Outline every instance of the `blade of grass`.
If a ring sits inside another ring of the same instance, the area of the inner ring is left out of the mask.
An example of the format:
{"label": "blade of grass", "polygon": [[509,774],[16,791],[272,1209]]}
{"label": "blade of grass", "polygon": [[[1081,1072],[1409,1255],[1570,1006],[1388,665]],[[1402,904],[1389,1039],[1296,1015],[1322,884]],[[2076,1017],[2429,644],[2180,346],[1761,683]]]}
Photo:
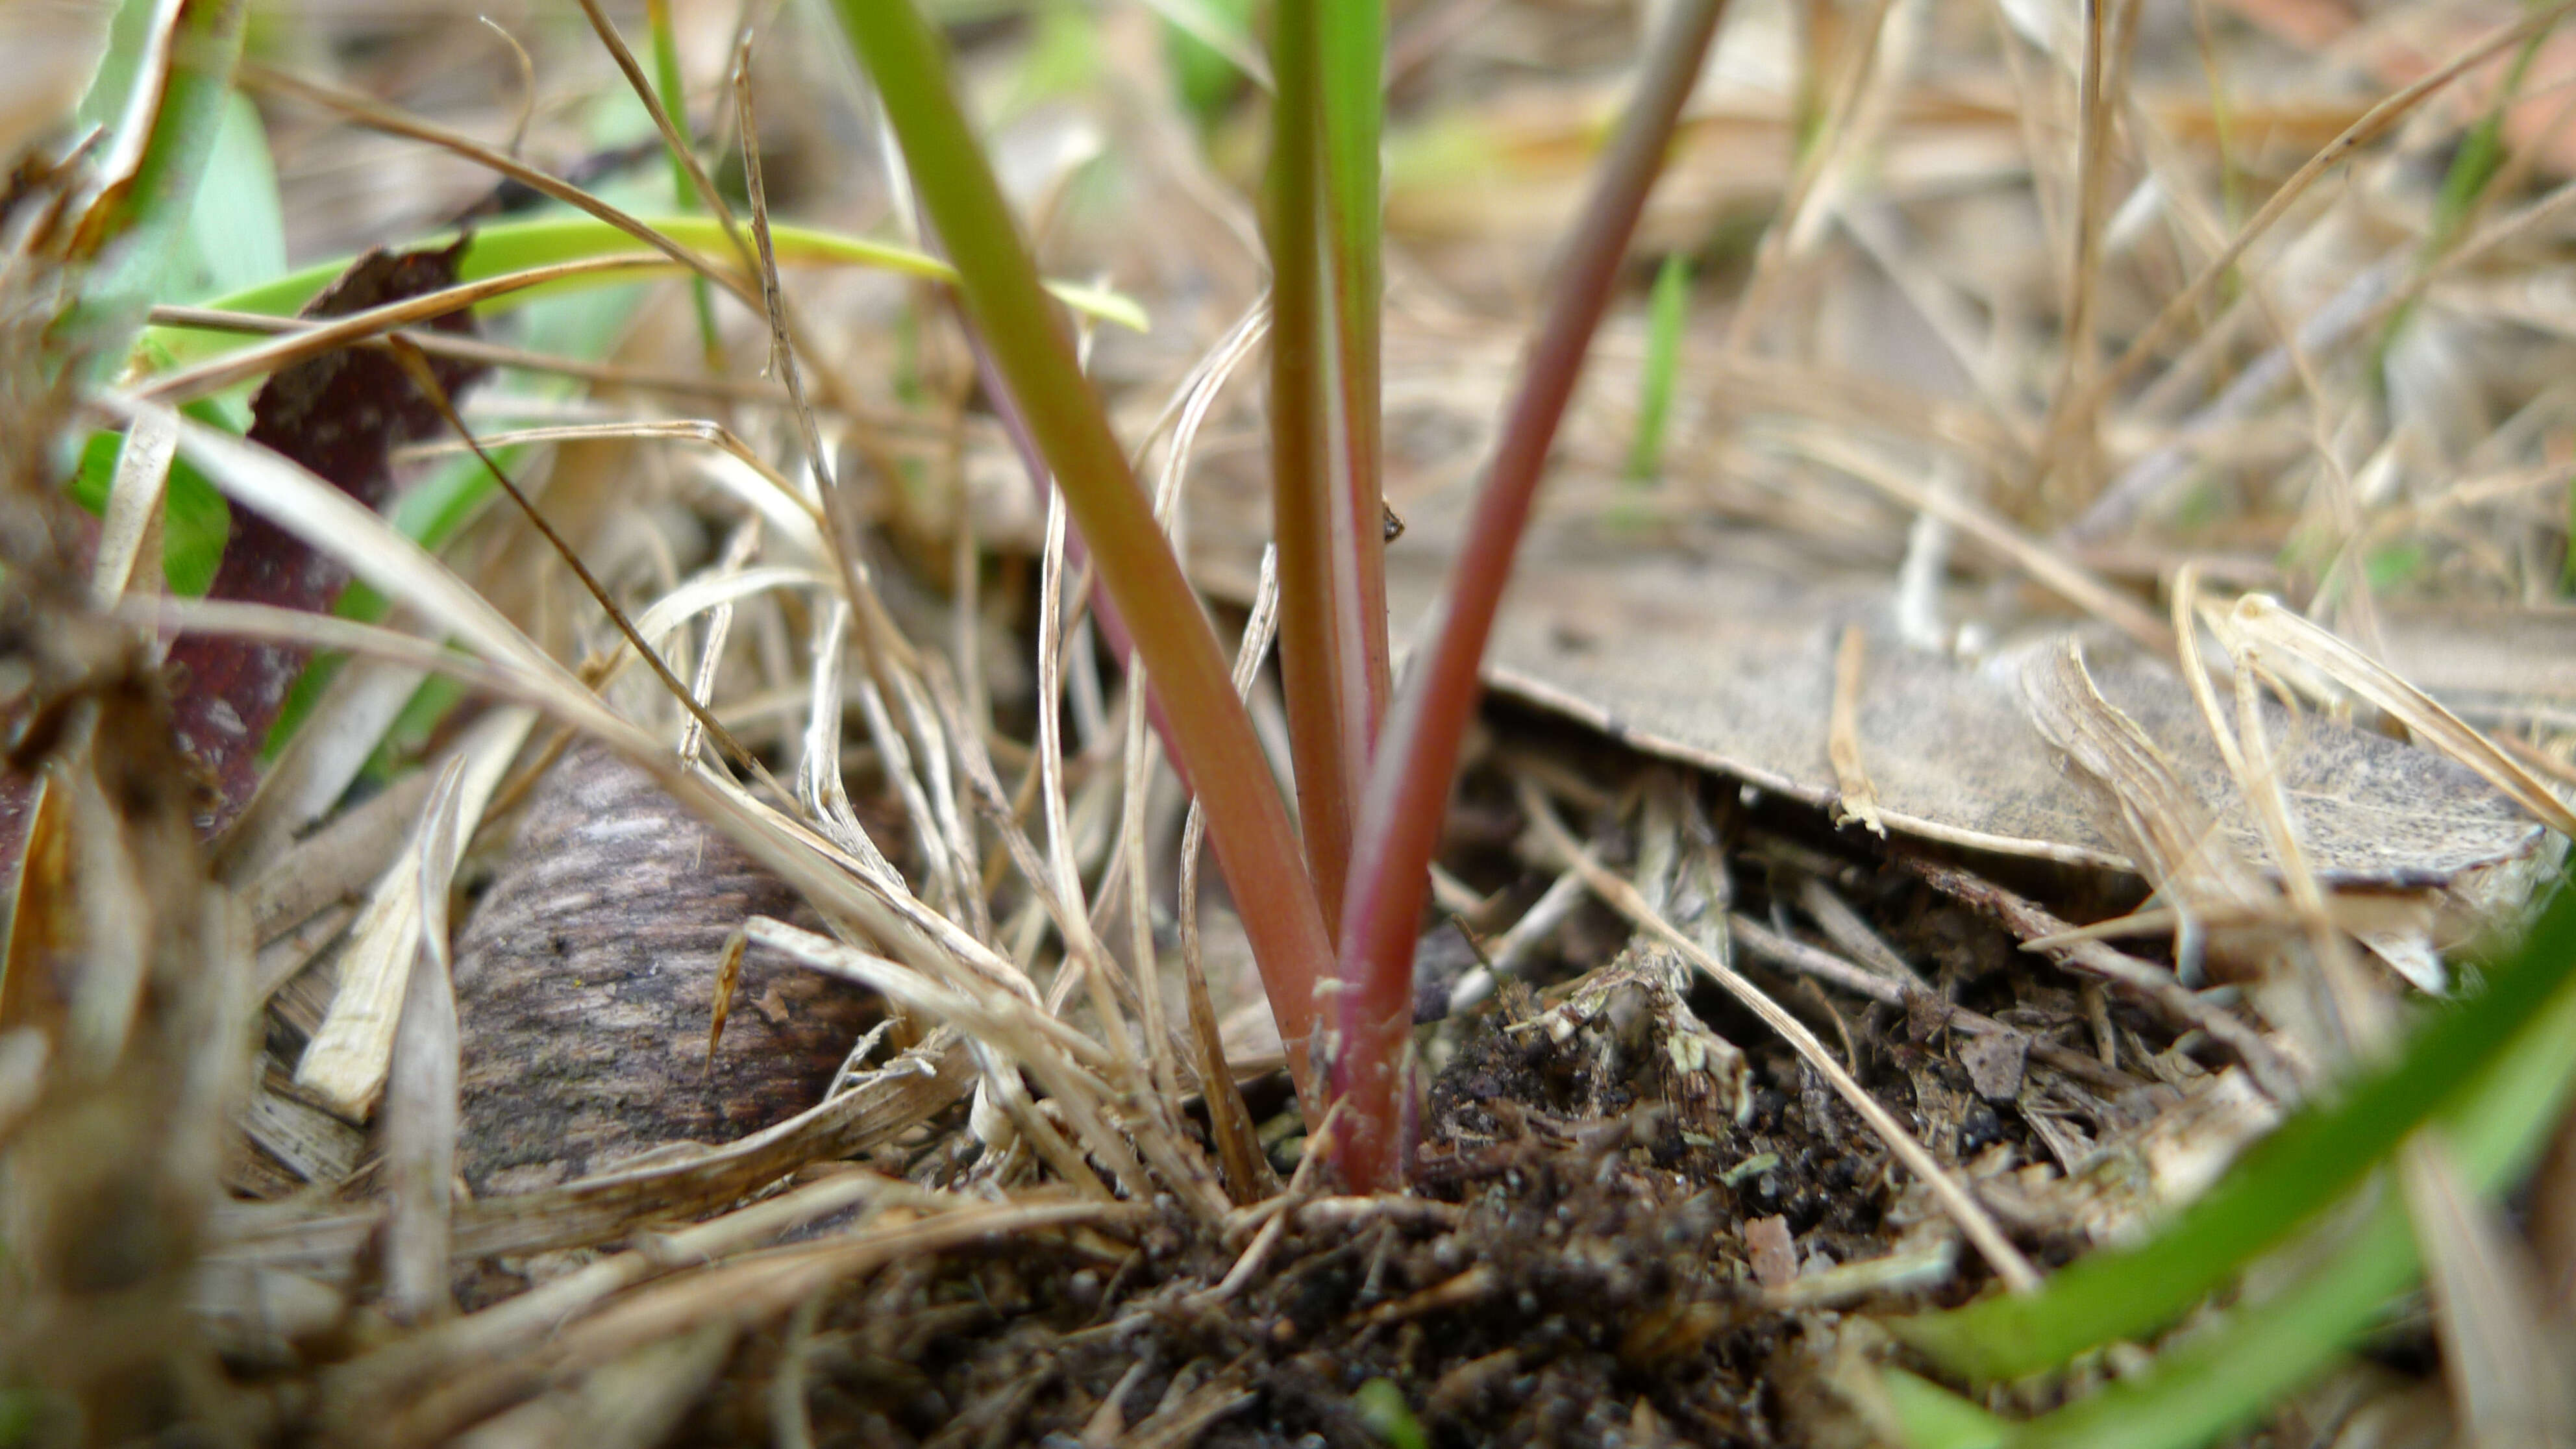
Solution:
{"label": "blade of grass", "polygon": [[[111,149],[99,164],[102,183],[86,207],[74,240],[77,255],[102,259],[101,268],[86,282],[79,326],[113,329],[120,340],[140,318],[168,269],[174,246],[182,237],[219,133],[246,29],[249,0],[167,0],[153,7]],[[114,347],[98,348],[96,366],[113,365]],[[133,34],[121,20],[118,37]],[[145,0],[131,0],[128,10],[139,9]],[[115,70],[118,58],[112,55],[105,70]]]}
{"label": "blade of grass", "polygon": [[1389,715],[1357,836],[1342,920],[1332,1077],[1334,1098],[1350,1097],[1349,1129],[1336,1140],[1348,1186],[1365,1192],[1401,1178],[1395,1124],[1412,1015],[1412,951],[1463,737],[1480,694],[1479,665],[1554,436],[1685,101],[1693,88],[1724,9],[1724,0],[1680,0],[1647,47],[1644,73],[1597,174],[1554,282],[1552,300],[1529,354],[1465,542],[1444,590],[1429,642]]}
{"label": "blade of grass", "polygon": [[[2160,1358],[2147,1373],[2017,1429],[2007,1443],[2032,1449],[2190,1449],[2251,1422],[2342,1353],[2421,1272],[2420,1258],[2401,1198],[2385,1193],[2338,1248],[2281,1292],[2206,1336]],[[2576,992],[2562,983],[2554,996],[2518,1022],[2509,1039],[2477,1054],[2467,1081],[2441,1103],[2446,1138],[2470,1187],[2491,1195],[2519,1176],[2537,1154],[2564,1107],[2576,1063],[2563,1045],[2576,1030]],[[2535,974],[2552,953],[2563,959],[2576,945],[2565,896],[2510,970],[2515,977]]]}
{"label": "blade of grass", "polygon": [[2535,1017],[2576,970],[2576,895],[2561,895],[2513,965],[2494,973],[2486,995],[2425,1025],[2396,1068],[2359,1083],[2330,1108],[2309,1110],[2253,1149],[2221,1185],[2174,1219],[2168,1230],[2133,1250],[2098,1254],[2059,1272],[2038,1296],[1980,1301],[1958,1310],[1894,1320],[1892,1331],[1951,1371],[1982,1381],[2013,1378],[2049,1367],[2096,1345],[2150,1333],[2234,1276],[2238,1269],[2351,1188],[2432,1111],[2487,1065],[2524,1024]]}
{"label": "blade of grass", "polygon": [[[674,120],[684,123],[686,115],[685,88],[669,0],[646,0],[646,14],[654,72],[654,88],[663,107]],[[703,278],[692,279],[692,301],[704,355],[711,369],[721,371],[723,361],[710,292]],[[692,208],[694,189],[688,158],[676,151],[670,157],[674,205],[685,212]]]}
{"label": "blade of grass", "polygon": [[1671,401],[1675,387],[1681,343],[1688,318],[1691,271],[1688,256],[1678,253],[1668,256],[1659,269],[1650,297],[1647,351],[1641,378],[1636,431],[1628,464],[1629,477],[1640,482],[1653,480],[1660,472]]}
{"label": "blade of grass", "polygon": [[1389,686],[1381,530],[1379,337],[1379,141],[1385,16],[1375,0],[1287,0],[1278,8],[1273,50],[1278,86],[1268,178],[1268,243],[1273,265],[1272,394],[1273,517],[1282,591],[1279,651],[1304,846],[1330,930],[1337,930],[1351,844]]}
{"label": "blade of grass", "polygon": [[1247,713],[1233,694],[1227,664],[1203,609],[1179,567],[1079,366],[1000,191],[950,85],[944,45],[910,3],[840,0],[837,13],[879,92],[911,167],[922,203],[957,265],[959,296],[1014,395],[1177,726],[1173,735],[1191,784],[1208,804],[1219,863],[1231,885],[1302,1090],[1316,1107],[1302,1045],[1313,1029],[1315,993],[1331,951],[1309,879]]}
{"label": "blade of grass", "polygon": [[[548,217],[482,226],[457,264],[460,282],[471,282],[542,266],[633,252],[633,232],[593,217]],[[946,264],[913,250],[821,229],[772,223],[773,242],[781,265],[857,266],[953,284],[956,272]],[[202,304],[215,310],[288,316],[348,268],[349,258],[320,263]],[[1067,282],[1048,282],[1048,291],[1076,311],[1143,333],[1151,321],[1134,301],[1104,289]],[[245,344],[239,335],[181,327],[153,327],[144,336],[155,355],[183,363]],[[705,259],[731,245],[719,221],[694,215],[647,218],[641,224]],[[575,287],[629,280],[630,276],[573,280],[553,289],[494,298],[483,305],[486,313]],[[659,257],[637,263],[638,269],[663,270],[676,266]],[[453,238],[451,234],[426,238],[415,245],[434,248]]]}

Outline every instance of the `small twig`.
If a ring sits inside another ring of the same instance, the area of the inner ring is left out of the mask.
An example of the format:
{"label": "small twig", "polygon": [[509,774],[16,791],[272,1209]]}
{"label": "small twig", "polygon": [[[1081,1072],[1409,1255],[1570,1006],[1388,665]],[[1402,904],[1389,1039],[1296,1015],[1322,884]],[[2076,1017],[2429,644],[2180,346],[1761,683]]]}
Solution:
{"label": "small twig", "polygon": [[1953,1177],[1910,1133],[1851,1076],[1802,1022],[1652,909],[1632,885],[1600,866],[1563,826],[1544,794],[1526,782],[1517,782],[1522,806],[1548,848],[1570,867],[1580,872],[1597,895],[1640,927],[1658,935],[1763,1020],[1820,1073],[1930,1191],[2011,1290],[2018,1295],[2036,1292],[2042,1279],[1963,1184]]}

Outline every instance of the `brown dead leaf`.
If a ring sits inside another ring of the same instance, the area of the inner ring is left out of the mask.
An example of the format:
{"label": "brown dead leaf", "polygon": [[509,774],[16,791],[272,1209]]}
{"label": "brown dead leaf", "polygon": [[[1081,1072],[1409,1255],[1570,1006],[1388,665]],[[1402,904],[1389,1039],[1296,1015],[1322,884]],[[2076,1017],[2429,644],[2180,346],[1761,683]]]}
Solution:
{"label": "brown dead leaf", "polygon": [[[1856,739],[1888,827],[1922,837],[2023,856],[2135,871],[2132,849],[2020,712],[2016,660],[2050,634],[1965,660],[1914,650],[1896,635],[1884,579],[1786,569],[1770,558],[1690,558],[1635,550],[1581,552],[1562,544],[1524,561],[1495,633],[1486,676],[1499,690],[1579,720],[1646,751],[1725,772],[1825,809],[1842,793],[1828,754],[1837,642],[1846,624],[1862,627],[1870,641],[1857,695]],[[2333,885],[2430,886],[2529,852],[2541,832],[2469,770],[2391,740],[2266,703],[2265,716],[2319,876]],[[2093,678],[2104,699],[2130,717],[2217,824],[2219,842],[2246,862],[2270,859],[2183,685],[2166,666],[2114,641],[2089,644]],[[1435,587],[1439,560],[1396,551],[1389,556],[1389,595],[1398,620],[1419,618]]]}
{"label": "brown dead leaf", "polygon": [[[254,396],[250,439],[293,460],[371,509],[381,504],[392,481],[390,458],[394,446],[431,435],[443,425],[439,414],[388,354],[355,346],[328,352],[275,374]],[[248,798],[257,781],[259,750],[305,657],[304,650],[201,633],[181,639],[169,652],[174,681],[174,727],[183,750],[215,779],[220,794],[208,828],[221,828]],[[251,510],[238,510],[209,597],[306,609],[326,608],[347,580],[346,570]],[[366,253],[300,313],[308,317],[340,316],[452,286],[466,241],[440,249]],[[442,359],[429,364],[451,398],[482,375],[482,365]],[[471,317],[460,312],[426,324],[439,331],[471,335]]]}

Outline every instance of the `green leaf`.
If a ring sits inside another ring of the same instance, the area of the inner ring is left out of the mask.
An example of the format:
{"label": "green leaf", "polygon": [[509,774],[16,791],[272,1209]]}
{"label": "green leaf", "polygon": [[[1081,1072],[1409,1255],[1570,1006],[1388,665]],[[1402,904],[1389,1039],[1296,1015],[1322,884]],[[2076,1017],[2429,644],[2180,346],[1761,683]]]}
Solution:
{"label": "green leaf", "polygon": [[[459,281],[473,281],[550,264],[639,251],[642,245],[626,233],[591,216],[549,216],[478,228],[459,266]],[[781,265],[857,266],[953,283],[956,273],[946,264],[912,250],[824,230],[780,224],[772,227],[776,252]],[[276,316],[289,316],[347,269],[349,258],[318,264],[207,302],[211,308]],[[1142,332],[1151,326],[1142,306],[1119,293],[1074,283],[1050,282],[1048,292],[1077,311]],[[146,335],[177,364],[191,363],[247,344],[239,335],[176,327],[154,327]],[[647,217],[647,224],[685,246],[720,260],[731,255],[719,222],[704,216]],[[632,277],[591,275],[498,298],[480,310],[488,314],[522,306],[538,298],[629,282]],[[657,256],[639,264],[638,272],[678,270],[675,264]],[[453,235],[415,239],[406,246],[437,246]]]}
{"label": "green leaf", "polygon": [[192,299],[241,291],[287,272],[280,193],[267,140],[257,108],[245,96],[227,96],[215,140],[207,159],[205,178],[189,215],[184,248],[164,286],[164,296]]}
{"label": "green leaf", "polygon": [[2514,963],[2495,972],[2484,995],[2427,1021],[2395,1068],[2361,1080],[2337,1102],[2296,1116],[2246,1155],[2217,1188],[2180,1214],[2161,1234],[2135,1249],[2095,1254],[2056,1274],[2038,1295],[1989,1298],[1954,1311],[1894,1320],[1890,1329],[1950,1371],[1979,1382],[2013,1378],[2055,1366],[2088,1349],[2153,1333],[2230,1279],[2254,1256],[2280,1243],[2302,1223],[2345,1195],[2438,1107],[2487,1067],[2576,973],[2576,892],[2562,892]]}
{"label": "green leaf", "polygon": [[[2385,1189],[2339,1244],[2270,1299],[2237,1309],[2224,1324],[2161,1355],[2150,1370],[2022,1427],[2007,1441],[2016,1449],[2191,1449],[2250,1423],[2343,1352],[2420,1274],[2417,1243],[2398,1195]],[[2496,1193],[2525,1174],[2565,1110],[2576,1075],[2576,1055],[2566,1048],[2576,1037],[2576,987],[2562,970],[2556,996],[2518,1022],[2508,1044],[2481,1061],[2472,1080],[2445,1102],[2439,1126],[2468,1186],[2484,1195]],[[2565,896],[2534,938],[2511,974],[2535,979],[2552,952],[2562,959],[2576,946]]]}
{"label": "green leaf", "polygon": [[1400,1388],[1391,1380],[1381,1377],[1364,1382],[1353,1395],[1353,1409],[1362,1422],[1390,1449],[1428,1449],[1429,1440],[1416,1416],[1412,1412]]}
{"label": "green leaf", "polygon": [[2012,1429],[2009,1424],[1967,1400],[1913,1374],[1892,1368],[1879,1371],[1879,1384],[1902,1427],[1908,1449],[2001,1449]]}

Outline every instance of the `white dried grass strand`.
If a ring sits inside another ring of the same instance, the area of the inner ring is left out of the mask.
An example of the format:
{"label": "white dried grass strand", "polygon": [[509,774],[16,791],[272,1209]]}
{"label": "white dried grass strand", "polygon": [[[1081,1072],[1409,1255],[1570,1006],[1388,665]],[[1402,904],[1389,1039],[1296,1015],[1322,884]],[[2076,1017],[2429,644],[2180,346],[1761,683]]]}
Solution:
{"label": "white dried grass strand", "polygon": [[824,598],[814,620],[806,722],[795,782],[799,800],[814,827],[850,856],[881,885],[902,886],[900,873],[877,847],[855,815],[840,768],[844,704],[843,671],[851,622],[850,605],[837,598]]}
{"label": "white dried grass strand", "polygon": [[[729,599],[709,607],[697,668],[693,671],[689,686],[693,696],[715,707],[715,693],[734,618],[734,601]],[[756,517],[743,521],[728,538],[715,566],[704,575],[706,581],[736,578],[749,567],[760,546],[763,533],[760,520]],[[675,753],[683,769],[696,766],[706,739],[704,723],[692,713],[683,721],[681,740]],[[649,641],[655,637],[644,631],[639,620],[638,632]]]}
{"label": "white dried grass strand", "polygon": [[362,658],[341,669],[278,756],[263,773],[250,799],[220,839],[214,867],[219,878],[238,884],[266,870],[290,848],[295,838],[338,803],[430,673],[423,667]]}
{"label": "white dried grass strand", "polygon": [[1786,449],[1871,486],[1908,507],[1939,518],[2007,558],[2035,582],[2107,622],[2158,655],[2170,654],[2173,647],[2164,622],[2044,541],[2035,538],[1975,501],[1916,480],[1913,471],[1880,455],[1877,450],[1815,427],[1784,428],[1779,436]]}
{"label": "white dried grass strand", "polygon": [[2565,1329],[2551,1320],[2533,1290],[2545,1279],[2524,1243],[2493,1208],[2480,1202],[2466,1184],[2445,1139],[2432,1131],[2415,1133],[2401,1153],[2399,1170],[2416,1244],[2424,1259],[2426,1287],[2442,1348],[2441,1360],[2461,1443],[2480,1449],[2532,1449],[2576,1443],[2576,1414],[2564,1357]]}
{"label": "white dried grass strand", "polygon": [[938,831],[937,841],[947,852],[948,868],[955,880],[959,898],[967,912],[966,928],[980,939],[991,937],[990,907],[982,890],[977,849],[953,770],[947,734],[922,677],[907,667],[891,671],[909,730],[920,745],[921,770]]}
{"label": "white dried grass strand", "polygon": [[[914,766],[912,746],[890,716],[877,678],[862,672],[852,689],[871,742],[877,751],[881,771],[896,790],[928,873],[934,896],[951,910],[960,909],[959,898],[969,887],[960,882],[926,790]],[[846,810],[847,794],[837,753],[826,763],[832,777],[830,789]],[[881,659],[885,674],[900,675],[905,671],[899,660]]]}
{"label": "white dried grass strand", "polygon": [[419,958],[409,972],[393,1046],[383,1114],[383,1179],[387,1188],[385,1307],[400,1321],[420,1322],[452,1313],[451,1250],[452,1183],[459,1119],[460,1037],[448,940],[447,900],[453,861],[461,852],[459,808],[467,760],[451,755],[432,786],[419,835],[424,847],[415,852]]}
{"label": "white dried grass strand", "polygon": [[[978,999],[928,983],[896,963],[764,917],[753,917],[744,924],[749,939],[782,951],[804,964],[864,984],[923,1014],[960,1027],[975,1050],[997,1054],[987,1074],[1001,1086],[1006,1106],[1016,1085],[1012,1078],[1015,1065],[1037,1078],[1050,1100],[1068,1116],[1089,1150],[1133,1197],[1151,1197],[1154,1181],[1126,1138],[1109,1124],[1105,1109],[1114,1096],[1108,1084],[1078,1063],[1077,1056],[1114,1067],[1112,1055],[1098,1043],[1008,995],[990,994]],[[1083,1173],[1069,1170],[1067,1175],[1078,1183]]]}
{"label": "white dried grass strand", "polygon": [[[1199,875],[1206,826],[1203,806],[1194,798],[1189,805],[1178,851],[1175,916],[1179,934],[1185,991],[1199,1073],[1229,1186],[1238,1201],[1252,1200],[1275,1184],[1275,1178],[1232,1076],[1223,1047],[1221,1026],[1207,985],[1198,919]],[[1238,697],[1247,695],[1276,636],[1280,599],[1276,547],[1264,548],[1251,612],[1238,644],[1231,680]]]}
{"label": "white dried grass strand", "polygon": [[2545,825],[2563,835],[2576,837],[2576,814],[2511,755],[2437,701],[2362,651],[2262,594],[2248,594],[2222,617],[2212,614],[2211,621],[2233,653],[2249,647],[2259,651],[2276,651],[2315,669],[2404,723],[2423,744],[2471,769]]}
{"label": "white dried grass strand", "polygon": [[72,768],[51,770],[43,776],[44,789],[28,814],[30,839],[48,806],[63,809],[62,826],[70,832],[74,887],[80,921],[81,962],[69,1011],[69,1061],[85,1073],[104,1072],[117,1064],[133,1032],[147,976],[154,903],[125,844],[123,819],[86,761]]}
{"label": "white dried grass strand", "polygon": [[[131,587],[137,563],[147,541],[155,537],[178,438],[174,415],[156,413],[136,417],[124,436],[115,463],[92,571],[90,595],[93,608],[108,609]],[[160,562],[154,558],[147,591],[158,592]]]}
{"label": "white dried grass strand", "polygon": [[[352,1121],[365,1120],[385,1084],[408,980],[420,951],[424,880],[451,876],[463,850],[462,832],[433,842],[427,820],[375,888],[340,958],[340,987],[298,1065],[295,1081],[332,1109]],[[479,822],[504,773],[535,723],[535,711],[522,707],[497,710],[471,728],[450,756],[462,766],[453,809],[458,820]],[[434,790],[429,815],[441,808]]]}
{"label": "white dried grass strand", "polygon": [[694,459],[694,471],[700,479],[732,496],[778,534],[775,544],[805,558],[823,562],[834,557],[815,505],[789,488],[783,492],[761,472],[745,466],[729,454],[721,453]]}
{"label": "white dried grass strand", "polygon": [[1046,853],[1054,891],[1069,916],[1083,914],[1087,909],[1076,862],[1064,780],[1064,755],[1061,726],[1063,679],[1065,564],[1068,518],[1061,490],[1050,487],[1041,570],[1037,673],[1037,748],[1041,810],[1046,829]]}

